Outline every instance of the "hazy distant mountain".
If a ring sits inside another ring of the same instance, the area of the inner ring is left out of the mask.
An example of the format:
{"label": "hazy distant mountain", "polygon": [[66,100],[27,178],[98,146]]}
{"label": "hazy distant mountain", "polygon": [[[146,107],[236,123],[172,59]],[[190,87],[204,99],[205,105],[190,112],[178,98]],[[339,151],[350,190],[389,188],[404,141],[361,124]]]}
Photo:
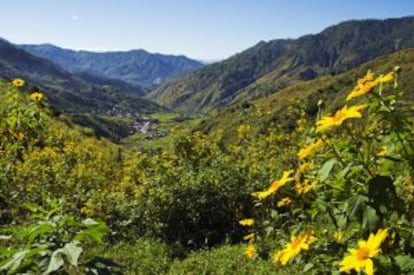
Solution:
{"label": "hazy distant mountain", "polygon": [[[131,113],[148,111],[153,108],[160,109],[156,104],[144,99],[133,93],[120,89],[114,82],[112,87],[109,79],[106,86],[94,85],[94,79],[88,82],[66,71],[48,60],[35,56],[2,39],[0,41],[0,77],[5,78],[9,78],[20,77],[37,86],[45,92],[51,102],[65,111],[70,112],[84,112],[105,113],[116,110],[120,112],[126,112]],[[103,82],[100,78],[98,82]]]}
{"label": "hazy distant mountain", "polygon": [[345,71],[373,58],[394,52],[399,49],[414,47],[414,16],[399,19],[348,21],[328,28],[318,34],[304,36],[297,39],[277,40],[262,42],[224,61],[212,64],[188,74],[177,80],[167,83],[149,94],[148,97],[163,105],[175,108],[182,111],[199,112],[205,112],[217,107],[225,106],[235,102],[243,101],[273,93],[289,85],[302,80],[309,80],[321,75],[332,74]]}
{"label": "hazy distant mountain", "polygon": [[121,80],[131,85],[138,86],[142,86],[150,89],[154,87],[158,86],[166,81],[203,66],[203,63],[188,58],[184,56],[179,56],[155,54],[149,53],[144,50],[138,50],[111,52],[102,52],[76,51],[67,49],[63,49],[50,44],[43,44],[41,45],[21,45],[22,48],[31,53],[40,57],[50,60],[69,71],[75,74],[87,74],[91,76]]}

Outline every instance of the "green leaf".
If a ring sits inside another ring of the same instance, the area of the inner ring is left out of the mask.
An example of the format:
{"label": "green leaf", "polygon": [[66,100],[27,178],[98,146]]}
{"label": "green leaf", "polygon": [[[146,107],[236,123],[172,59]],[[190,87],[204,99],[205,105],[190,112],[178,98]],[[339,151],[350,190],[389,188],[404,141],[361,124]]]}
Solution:
{"label": "green leaf", "polygon": [[331,159],[327,161],[326,161],[318,172],[318,176],[321,182],[325,181],[329,176],[333,167],[337,161],[335,159]]}
{"label": "green leaf", "polygon": [[314,264],[312,263],[307,263],[303,268],[302,272],[306,272],[311,270],[314,266]]}
{"label": "green leaf", "polygon": [[80,242],[76,240],[66,244],[62,250],[62,252],[66,255],[68,260],[71,265],[76,266],[78,265],[78,261],[79,257],[82,252],[82,248],[80,246]]}
{"label": "green leaf", "polygon": [[34,213],[39,212],[46,214],[47,212],[44,208],[38,205],[31,203],[25,202],[27,203],[23,203],[23,207],[24,207],[30,211]]}
{"label": "green leaf", "polygon": [[27,243],[30,244],[34,242],[36,240],[35,239],[48,233],[50,233],[54,232],[55,228],[53,223],[48,222],[40,224],[32,226],[34,227],[29,227],[28,231],[25,237],[27,238]]}
{"label": "green leaf", "polygon": [[363,228],[367,230],[369,231],[367,232],[373,232],[377,229],[379,224],[379,220],[380,220],[377,214],[375,209],[367,205],[367,206],[364,211],[363,216]]}
{"label": "green leaf", "polygon": [[26,255],[27,254],[31,251],[29,250],[24,250],[14,254],[12,258],[3,265],[0,268],[0,270],[10,271],[8,272],[12,273],[18,269],[21,263],[24,259]]}
{"label": "green leaf", "polygon": [[94,226],[99,224],[100,223],[90,218],[88,218],[84,220],[83,219],[82,224],[89,226]]}
{"label": "green leaf", "polygon": [[63,255],[62,250],[64,249],[57,249],[52,253],[48,268],[45,273],[46,274],[56,271],[61,268],[64,264],[64,260],[62,256]]}
{"label": "green leaf", "polygon": [[351,169],[354,164],[352,162],[350,163],[341,171],[339,175],[343,178],[345,178],[345,177]]}
{"label": "green leaf", "polygon": [[411,257],[406,255],[399,255],[395,257],[395,260],[398,266],[400,267],[401,271],[406,271],[404,272],[410,271],[414,271],[414,258]]}
{"label": "green leaf", "polygon": [[348,200],[346,211],[348,219],[353,220],[353,219],[357,219],[363,211],[364,208],[363,208],[366,204],[368,200],[368,198],[364,196],[360,195],[355,195]]}
{"label": "green leaf", "polygon": [[102,240],[105,235],[109,232],[109,229],[107,225],[103,222],[98,222],[94,220],[90,219],[88,219],[81,222],[87,225],[88,227],[77,234],[74,239],[82,241],[82,240],[86,240],[90,239],[102,244]]}
{"label": "green leaf", "polygon": [[37,254],[45,253],[43,252],[45,251],[44,247],[39,247],[37,248],[24,250],[14,253],[11,259],[2,262],[0,267],[0,271],[6,270],[10,273],[13,273],[18,270],[21,266],[22,262],[24,259],[28,259]]}

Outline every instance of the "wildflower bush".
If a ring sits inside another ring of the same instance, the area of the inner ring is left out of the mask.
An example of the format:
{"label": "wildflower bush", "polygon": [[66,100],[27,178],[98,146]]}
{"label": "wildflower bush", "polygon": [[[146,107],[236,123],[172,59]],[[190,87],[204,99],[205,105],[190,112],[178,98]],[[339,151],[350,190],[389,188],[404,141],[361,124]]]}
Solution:
{"label": "wildflower bush", "polygon": [[[315,98],[323,92],[307,93],[313,99],[302,109],[294,107],[305,102],[289,97],[286,107],[274,112],[264,103],[254,103],[232,108],[232,118],[215,125],[208,121],[194,131],[171,128],[169,149],[162,150],[128,149],[96,137],[91,130],[75,126],[63,114],[58,118],[48,105],[47,98],[40,90],[25,91],[25,80],[17,79],[8,83],[0,80],[0,224],[2,229],[0,262],[4,272],[47,271],[54,258],[59,264],[53,272],[77,272],[100,267],[111,272],[150,272],[178,274],[197,272],[254,274],[291,273],[346,273],[355,272],[396,274],[414,271],[413,250],[414,191],[413,180],[413,104],[398,86],[399,69],[377,77],[369,71],[347,95],[325,103]],[[89,216],[104,221],[108,226],[105,243],[97,245],[89,241],[78,242],[78,233],[90,229],[83,223]],[[35,205],[46,214],[51,198],[59,198],[59,211],[36,218],[29,215],[28,205]],[[24,227],[32,229],[43,224],[52,225],[32,239]],[[123,266],[117,266],[92,256],[96,253],[113,259]],[[76,257],[66,255],[66,244],[71,252],[83,251]],[[323,105],[337,109],[329,113]]]}
{"label": "wildflower bush", "polygon": [[78,213],[90,199],[97,195],[96,189],[107,189],[120,175],[122,166],[119,162],[118,148],[106,141],[87,136],[78,129],[76,129],[63,119],[53,118],[42,93],[37,91],[28,95],[18,90],[25,83],[21,79],[14,87],[8,83],[0,82],[0,114],[1,118],[0,123],[0,170],[5,172],[0,173],[0,201],[3,206],[0,223],[6,223],[23,216],[25,210],[21,208],[22,202],[29,202],[44,205],[47,198],[64,198],[71,203],[66,206],[71,210]]}
{"label": "wildflower bush", "polygon": [[356,85],[344,100],[344,106],[332,115],[326,114],[320,107],[315,124],[298,121],[309,126],[302,136],[301,148],[297,150],[296,163],[286,167],[281,178],[272,182],[265,190],[252,193],[252,198],[255,202],[254,213],[239,222],[249,234],[244,237],[247,243],[246,256],[252,260],[268,257],[277,266],[282,270],[293,264],[301,266],[302,272],[316,274],[331,272],[335,273],[356,271],[371,274],[378,272],[382,274],[404,273],[414,270],[413,249],[413,222],[414,218],[413,205],[414,131],[412,102],[407,101],[398,86],[399,67],[393,71],[376,77],[371,71],[357,81]]}

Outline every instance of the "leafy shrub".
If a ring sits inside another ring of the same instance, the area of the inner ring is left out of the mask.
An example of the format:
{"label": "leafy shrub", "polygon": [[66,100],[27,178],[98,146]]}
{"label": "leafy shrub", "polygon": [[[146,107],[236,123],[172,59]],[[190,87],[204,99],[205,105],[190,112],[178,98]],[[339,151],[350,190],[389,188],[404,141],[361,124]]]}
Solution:
{"label": "leafy shrub", "polygon": [[6,237],[9,241],[7,248],[0,246],[0,270],[9,273],[7,274],[36,273],[48,274],[55,272],[64,273],[79,272],[87,270],[94,270],[86,262],[82,262],[81,255],[83,251],[83,245],[93,242],[101,242],[104,235],[108,233],[109,229],[104,223],[89,219],[81,221],[74,216],[63,213],[64,205],[62,201],[58,201],[50,200],[48,209],[32,204],[25,204],[26,208],[31,212],[31,218],[33,222],[22,226],[18,226],[16,230],[8,228],[8,231],[14,231],[13,236]]}
{"label": "leafy shrub", "polygon": [[[244,246],[237,245],[233,246],[224,245],[218,248],[203,251],[203,250],[192,253],[185,260],[175,260],[168,273],[172,275],[197,274],[264,274],[289,274],[289,272],[276,273],[275,268],[267,261],[259,259],[256,261],[249,261],[243,254]],[[290,274],[295,274],[294,272]]]}
{"label": "leafy shrub", "polygon": [[166,245],[151,239],[141,238],[134,242],[121,242],[111,246],[104,246],[97,250],[92,250],[95,254],[99,253],[103,256],[111,259],[123,267],[125,274],[152,274],[157,275],[166,273],[172,261],[169,249]]}

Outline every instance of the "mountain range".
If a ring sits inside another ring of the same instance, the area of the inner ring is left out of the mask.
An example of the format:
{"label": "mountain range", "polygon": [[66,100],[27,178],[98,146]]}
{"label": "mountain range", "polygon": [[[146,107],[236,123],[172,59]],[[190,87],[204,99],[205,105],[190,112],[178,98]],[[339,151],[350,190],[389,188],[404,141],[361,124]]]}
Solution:
{"label": "mountain range", "polygon": [[267,42],[262,42],[226,60],[201,68],[178,79],[167,83],[150,93],[147,97],[162,105],[181,111],[195,113],[208,111],[235,103],[262,97],[298,82],[310,80],[323,75],[340,73],[355,67],[373,58],[391,53],[399,49],[414,47],[414,16],[397,19],[349,21],[332,26],[317,34],[304,36],[297,39],[278,39]]}
{"label": "mountain range", "polygon": [[414,47],[414,16],[396,19],[348,21],[332,26],[317,34],[308,35],[295,39],[277,39],[266,42],[262,41],[250,48],[223,61],[207,65],[183,56],[168,56],[157,54],[151,54],[143,50],[133,50],[125,52],[96,53],[63,49],[49,44],[37,45],[16,45],[0,38],[0,77],[7,79],[19,77],[24,79],[30,84],[31,88],[35,86],[47,95],[49,103],[73,118],[76,123],[94,128],[98,134],[117,140],[133,133],[133,126],[138,117],[150,113],[171,110],[189,113],[204,113],[229,106],[234,106],[276,94],[283,89],[299,83],[305,83],[321,76],[332,76],[356,68],[357,72],[364,62],[404,49]]}
{"label": "mountain range", "polygon": [[108,79],[120,80],[130,85],[147,89],[152,89],[162,84],[171,79],[203,66],[201,62],[182,56],[178,56],[157,54],[153,54],[141,49],[137,50],[110,52],[101,52],[77,51],[65,49],[49,44],[43,44],[41,45],[21,45],[19,46],[32,54],[49,60],[64,68],[75,75],[95,77],[104,77]]}
{"label": "mountain range", "polygon": [[131,113],[142,113],[162,110],[163,108],[148,100],[141,98],[138,93],[125,90],[116,85],[117,81],[113,81],[112,85],[108,82],[104,85],[95,85],[94,81],[86,81],[45,59],[33,55],[1,38],[0,43],[0,77],[7,79],[11,79],[17,77],[25,79],[30,85],[35,86],[47,95],[49,102],[63,111],[67,113],[94,113],[107,114],[111,112],[120,114]]}

